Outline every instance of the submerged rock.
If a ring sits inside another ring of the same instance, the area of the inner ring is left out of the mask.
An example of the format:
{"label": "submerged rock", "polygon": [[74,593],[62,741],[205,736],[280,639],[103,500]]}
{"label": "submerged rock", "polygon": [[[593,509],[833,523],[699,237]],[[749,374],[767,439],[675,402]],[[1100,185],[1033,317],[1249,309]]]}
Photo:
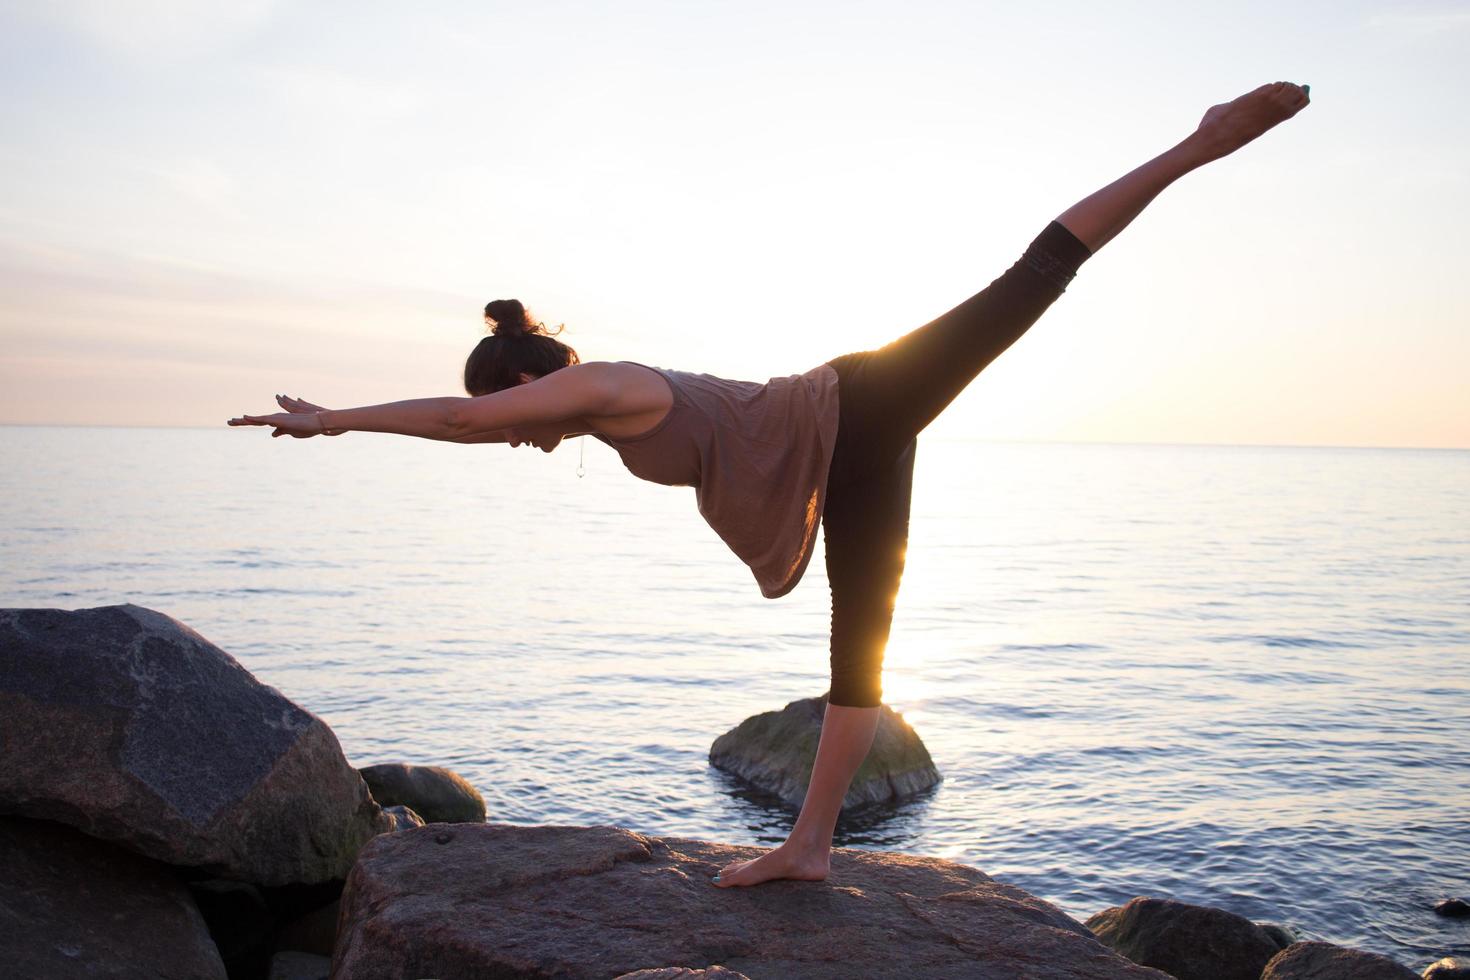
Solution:
{"label": "submerged rock", "polygon": [[234,659],[194,631],[163,614],[133,604],[72,611],[56,609],[0,609],[0,744],[5,745],[5,765],[0,768],[0,812],[58,821],[167,863],[200,868],[209,874],[271,885],[345,878],[362,843],[389,826],[327,724],[257,680]]}
{"label": "submerged rock", "polygon": [[456,822],[483,823],[486,818],[486,807],[482,796],[469,782],[448,768],[396,763],[369,766],[358,769],[375,801],[382,806],[404,805],[410,808],[426,822]]}
{"label": "submerged rock", "polygon": [[225,980],[226,970],[202,916],[185,885],[165,865],[53,822],[0,816],[0,975],[17,978],[127,977],[187,978],[191,980]]}
{"label": "submerged rock", "polygon": [[1305,941],[1293,944],[1273,957],[1260,975],[1260,980],[1420,980],[1419,975],[1395,961],[1380,955],[1324,942]]}
{"label": "submerged rock", "polygon": [[[808,787],[827,702],[825,695],[790,702],[783,709],[754,715],[713,741],[709,758],[711,764],[777,796],[793,806],[801,806]],[[842,805],[851,808],[866,803],[896,801],[922,792],[941,782],[941,776],[916,731],[897,713],[883,704],[873,745],[849,786]]]}
{"label": "submerged rock", "polygon": [[1254,922],[1224,910],[1170,900],[1137,897],[1120,907],[1108,908],[1090,917],[1085,924],[1101,941],[1134,962],[1162,970],[1180,980],[1258,980],[1266,963],[1281,949],[1275,940]]}
{"label": "submerged rock", "polygon": [[1451,898],[1440,902],[1435,906],[1434,910],[1437,914],[1448,917],[1457,918],[1470,917],[1470,903],[1460,898]]}
{"label": "submerged rock", "polygon": [[1168,980],[1113,954],[1076,921],[1018,887],[997,882],[977,870],[937,859],[845,849],[833,850],[831,876],[824,882],[775,881],[747,889],[718,889],[708,879],[731,860],[755,857],[761,850],[672,837],[648,837],[614,827],[538,827],[435,824],[376,838],[364,847],[344,889],[332,977],[546,977],[603,979],[641,970],[677,967],[703,971],[713,964],[750,977],[801,978],[805,980],[1043,977],[1053,980]]}
{"label": "submerged rock", "polygon": [[1460,957],[1445,957],[1426,967],[1422,974],[1423,980],[1470,980],[1470,958]]}

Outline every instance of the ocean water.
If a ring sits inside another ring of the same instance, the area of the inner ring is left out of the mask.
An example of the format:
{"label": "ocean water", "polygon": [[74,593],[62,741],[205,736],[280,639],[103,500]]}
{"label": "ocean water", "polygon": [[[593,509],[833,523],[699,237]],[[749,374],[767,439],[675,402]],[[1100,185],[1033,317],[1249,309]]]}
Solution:
{"label": "ocean water", "polygon": [[[1433,902],[1470,887],[1470,451],[1022,444],[920,440],[909,560],[885,670],[886,699],[919,730],[946,780],[924,798],[844,815],[837,843],[947,857],[1028,889],[1079,918],[1137,895],[1169,896],[1297,926],[1309,936],[1384,952],[1417,969],[1441,955],[1470,953],[1470,922],[1435,917]],[[603,445],[588,444],[583,478],[574,442],[552,454],[363,434],[298,441],[220,426],[217,430],[0,427],[0,605],[78,608],[133,601],[182,619],[333,728],[354,765],[399,761],[452,766],[483,791],[492,820],[519,823],[611,823],[641,831],[755,844],[781,841],[795,814],[707,766],[710,741],[748,715],[825,691],[828,597],[820,554],[796,592],[772,603],[696,514],[692,491],[639,483]]]}

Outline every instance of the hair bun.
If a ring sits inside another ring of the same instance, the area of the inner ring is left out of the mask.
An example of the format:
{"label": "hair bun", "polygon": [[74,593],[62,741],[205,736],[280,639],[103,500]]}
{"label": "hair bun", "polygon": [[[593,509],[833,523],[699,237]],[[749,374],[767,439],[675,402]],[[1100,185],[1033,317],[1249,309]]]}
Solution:
{"label": "hair bun", "polygon": [[537,325],[531,321],[523,305],[516,299],[493,300],[486,304],[484,311],[485,318],[493,322],[492,333],[497,336],[507,337],[524,335],[537,332]]}

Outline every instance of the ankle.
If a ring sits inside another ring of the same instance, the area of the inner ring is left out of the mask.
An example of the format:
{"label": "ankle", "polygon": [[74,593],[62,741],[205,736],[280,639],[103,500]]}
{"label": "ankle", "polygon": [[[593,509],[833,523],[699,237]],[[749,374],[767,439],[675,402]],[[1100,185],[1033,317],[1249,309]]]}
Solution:
{"label": "ankle", "polygon": [[824,836],[793,830],[782,846],[789,848],[805,856],[816,856],[825,857],[830,854],[831,846],[831,835]]}

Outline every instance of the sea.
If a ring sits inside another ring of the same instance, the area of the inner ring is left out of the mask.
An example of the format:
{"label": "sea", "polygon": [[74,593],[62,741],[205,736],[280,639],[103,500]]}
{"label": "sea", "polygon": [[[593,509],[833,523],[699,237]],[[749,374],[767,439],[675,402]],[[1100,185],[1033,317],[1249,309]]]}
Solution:
{"label": "sea", "polygon": [[[950,441],[920,437],[909,551],[884,673],[885,700],[920,733],[944,779],[921,798],[844,813],[835,843],[957,860],[1037,894],[1079,919],[1142,894],[1204,904],[1391,956],[1417,970],[1443,955],[1470,955],[1470,921],[1437,917],[1434,903],[1470,889],[1470,451]],[[748,716],[826,691],[829,596],[820,552],[793,594],[771,602],[696,512],[693,490],[637,482],[604,445],[566,442],[554,453],[359,433],[299,440],[220,425],[216,429],[0,426],[0,606],[78,608],[135,602],[185,622],[332,728],[353,765],[399,762],[450,766],[481,790],[494,823],[616,825],[644,833],[769,846],[784,839],[796,812],[708,765],[710,742]]]}

